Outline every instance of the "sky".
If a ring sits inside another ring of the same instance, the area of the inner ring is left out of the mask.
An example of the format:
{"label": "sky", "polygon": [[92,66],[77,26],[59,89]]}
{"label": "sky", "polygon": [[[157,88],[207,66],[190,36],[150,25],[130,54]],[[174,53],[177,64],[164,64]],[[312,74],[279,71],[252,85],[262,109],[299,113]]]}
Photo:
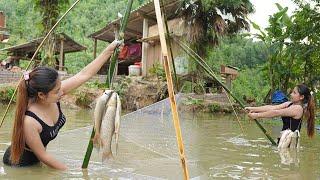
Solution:
{"label": "sky", "polygon": [[[275,3],[279,3],[282,7],[288,7],[288,14],[289,16],[292,15],[293,11],[295,10],[296,6],[292,1],[293,0],[250,0],[252,4],[253,4],[255,9],[255,13],[249,16],[249,19],[257,24],[262,28],[266,28],[268,25],[269,14],[270,15],[271,15],[279,11]],[[251,33],[255,33],[256,31],[251,27],[250,31]]]}

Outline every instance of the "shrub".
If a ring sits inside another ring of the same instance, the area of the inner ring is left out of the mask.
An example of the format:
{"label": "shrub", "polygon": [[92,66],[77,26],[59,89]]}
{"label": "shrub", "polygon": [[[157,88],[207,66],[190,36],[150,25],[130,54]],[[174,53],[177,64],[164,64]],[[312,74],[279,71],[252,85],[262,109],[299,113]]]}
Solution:
{"label": "shrub", "polygon": [[219,104],[215,103],[211,104],[209,106],[210,113],[211,112],[213,113],[220,112],[222,108],[221,107]]}
{"label": "shrub", "polygon": [[[2,88],[1,87],[0,94],[0,101],[3,103],[9,103],[11,98],[14,93],[15,88],[10,86]],[[16,102],[16,95],[13,100],[13,102]]]}

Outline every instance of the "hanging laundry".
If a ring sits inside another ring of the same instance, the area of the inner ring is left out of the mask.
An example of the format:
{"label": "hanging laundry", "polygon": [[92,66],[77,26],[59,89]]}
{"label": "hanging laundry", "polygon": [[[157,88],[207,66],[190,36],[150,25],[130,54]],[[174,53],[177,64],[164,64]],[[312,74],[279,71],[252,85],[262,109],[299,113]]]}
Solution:
{"label": "hanging laundry", "polygon": [[132,44],[127,44],[123,47],[118,56],[118,59],[121,60],[129,60],[140,59],[142,54],[142,50],[141,43],[134,43]]}
{"label": "hanging laundry", "polygon": [[137,44],[133,44],[129,45],[128,50],[128,54],[129,58],[136,58],[141,57],[142,51],[141,44],[139,43],[135,43]]}
{"label": "hanging laundry", "polygon": [[125,60],[127,58],[128,52],[128,45],[124,45],[124,46],[120,52],[118,56],[118,59],[121,60]]}

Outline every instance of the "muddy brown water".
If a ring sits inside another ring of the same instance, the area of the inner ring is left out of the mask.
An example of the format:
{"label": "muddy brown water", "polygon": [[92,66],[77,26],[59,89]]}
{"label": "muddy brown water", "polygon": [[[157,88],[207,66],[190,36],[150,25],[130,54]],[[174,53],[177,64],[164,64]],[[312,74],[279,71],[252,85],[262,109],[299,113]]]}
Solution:
{"label": "muddy brown water", "polygon": [[[67,118],[67,122],[59,134],[58,138],[49,144],[47,150],[70,168],[66,171],[57,171],[42,165],[25,168],[19,168],[9,167],[0,162],[0,179],[67,179],[71,178],[82,179],[106,179],[110,178],[125,179],[182,179],[182,172],[172,122],[167,116],[137,113],[127,117],[122,120],[120,141],[118,154],[112,159],[106,162],[102,162],[98,151],[94,150],[87,170],[81,170],[82,159],[84,155],[91,131],[92,115],[92,110],[73,110],[63,106],[63,111]],[[320,142],[317,134],[313,140],[307,139],[305,126],[302,131],[301,148],[297,151],[280,152],[271,145],[254,123],[245,119],[241,121],[246,132],[242,133],[234,116],[227,115],[197,114],[188,111],[187,113],[180,113],[181,125],[190,178],[195,179],[301,179],[320,179]],[[0,131],[0,154],[1,160],[5,150],[10,145],[10,136],[12,124],[12,109]],[[276,137],[280,126],[266,121],[261,121],[266,129],[272,132],[272,137]],[[1,118],[4,112],[5,106],[0,106]]]}

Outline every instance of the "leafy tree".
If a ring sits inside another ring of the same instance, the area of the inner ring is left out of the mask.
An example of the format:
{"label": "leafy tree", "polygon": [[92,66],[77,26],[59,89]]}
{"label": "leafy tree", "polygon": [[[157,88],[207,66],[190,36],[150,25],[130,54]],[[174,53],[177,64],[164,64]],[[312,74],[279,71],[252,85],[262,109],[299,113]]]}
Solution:
{"label": "leafy tree", "polygon": [[291,41],[288,46],[288,51],[295,56],[298,61],[299,59],[301,64],[303,67],[301,72],[300,70],[300,77],[298,80],[305,82],[309,86],[314,88],[319,80],[320,66],[320,22],[319,24],[320,16],[320,5],[319,0],[313,0],[312,2],[317,3],[314,6],[308,3],[301,3],[300,1],[296,1],[297,5],[301,8],[295,12],[294,16],[293,25],[289,27],[288,32],[288,37]]}
{"label": "leafy tree", "polygon": [[319,10],[320,6],[317,0],[311,0],[317,4],[315,6],[305,2],[295,1],[299,7],[294,13],[292,17],[289,17],[286,13],[288,8],[284,8],[277,4],[279,11],[269,18],[269,27],[264,30],[260,29],[256,24],[253,24],[254,28],[260,30],[260,34],[256,36],[264,41],[269,48],[270,46],[270,55],[268,58],[268,78],[269,78],[272,90],[279,88],[286,92],[297,84],[303,82],[314,89],[319,79],[317,75],[320,73],[319,65],[320,51],[319,41],[320,35],[320,26],[319,22],[320,16]]}
{"label": "leafy tree", "polygon": [[[250,13],[254,12],[253,6],[249,0],[182,0],[181,5],[178,11],[184,20],[185,25],[186,29],[186,41],[190,44],[191,48],[195,50],[200,56],[205,57],[206,55],[206,48],[209,47],[213,48],[218,46],[219,40],[223,35],[227,35],[234,34],[242,30],[249,29],[249,24],[245,18]],[[189,67],[193,71],[195,71],[197,76],[202,80],[204,74],[202,70],[199,65],[190,63]]]}
{"label": "leafy tree", "polygon": [[[69,5],[69,1],[67,0],[32,0],[35,5],[35,9],[39,11],[42,17],[42,34],[44,35],[48,33],[49,31],[57,21],[61,12]],[[52,67],[55,67],[56,63],[55,57],[54,56],[55,48],[56,44],[55,43],[56,34],[54,31],[48,38],[48,39],[45,44],[43,49],[44,51],[44,56],[42,60],[42,64],[45,64]]]}
{"label": "leafy tree", "polygon": [[232,90],[238,98],[239,97],[244,99],[242,100],[251,99],[259,104],[263,103],[264,99],[270,88],[268,81],[264,76],[263,69],[263,67],[259,66],[258,66],[254,68],[245,68],[241,69],[238,77],[233,81],[232,86]]}
{"label": "leafy tree", "polygon": [[33,11],[34,5],[28,1],[23,0],[13,1],[0,0],[0,11],[4,11],[5,14],[7,19],[6,20],[6,24],[8,29],[10,33],[9,45],[15,45],[20,44],[40,36],[41,32],[40,31],[37,27],[39,26],[39,22],[41,21],[40,13]]}
{"label": "leafy tree", "polygon": [[268,56],[268,49],[266,45],[262,42],[256,42],[252,39],[241,35],[235,35],[233,36],[226,36],[220,39],[220,45],[215,48],[207,47],[207,62],[216,72],[220,72],[220,65],[229,65],[237,67],[241,69],[246,68],[254,68],[258,65],[262,65],[265,64]]}

